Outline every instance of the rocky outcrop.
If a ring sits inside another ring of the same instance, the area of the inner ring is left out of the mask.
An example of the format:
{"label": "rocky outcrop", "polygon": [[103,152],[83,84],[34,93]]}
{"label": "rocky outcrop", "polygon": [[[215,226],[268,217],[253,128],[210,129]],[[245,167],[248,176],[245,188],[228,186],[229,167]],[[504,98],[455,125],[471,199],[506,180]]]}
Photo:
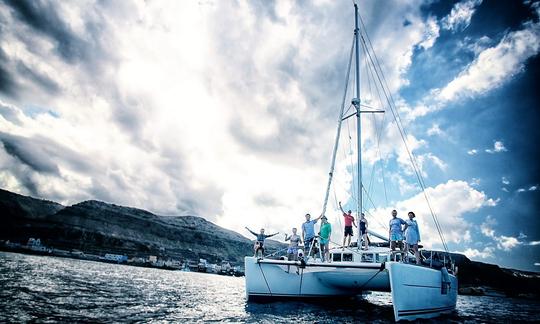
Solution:
{"label": "rocky outcrop", "polygon": [[[173,258],[192,259],[205,258],[212,262],[224,260],[240,263],[245,255],[252,255],[252,244],[250,240],[235,232],[220,227],[200,217],[192,216],[159,216],[144,210],[116,205],[92,200],[66,207],[56,203],[15,194],[4,190],[0,190],[0,207],[2,223],[7,225],[0,230],[0,239],[24,243],[31,237],[39,237],[45,245],[63,249],[76,249],[94,254],[113,253],[120,253],[132,256],[143,256],[154,255]],[[267,245],[269,250],[282,248],[284,244],[269,240]]]}

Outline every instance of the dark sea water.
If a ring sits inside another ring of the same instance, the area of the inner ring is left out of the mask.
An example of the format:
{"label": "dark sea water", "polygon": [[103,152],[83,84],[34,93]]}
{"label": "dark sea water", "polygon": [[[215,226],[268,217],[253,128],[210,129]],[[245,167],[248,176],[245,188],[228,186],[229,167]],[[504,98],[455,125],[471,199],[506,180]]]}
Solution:
{"label": "dark sea water", "polygon": [[[229,277],[207,274],[152,269],[52,257],[34,256],[0,252],[0,322],[196,322],[251,322],[266,323],[317,322],[321,323],[340,322],[393,322],[393,315],[389,293],[374,293],[356,301],[341,303],[322,302],[316,303],[293,302],[247,303],[244,294],[244,278]],[[458,310],[453,314],[424,322],[527,322],[540,321],[540,301],[491,297],[458,296]]]}

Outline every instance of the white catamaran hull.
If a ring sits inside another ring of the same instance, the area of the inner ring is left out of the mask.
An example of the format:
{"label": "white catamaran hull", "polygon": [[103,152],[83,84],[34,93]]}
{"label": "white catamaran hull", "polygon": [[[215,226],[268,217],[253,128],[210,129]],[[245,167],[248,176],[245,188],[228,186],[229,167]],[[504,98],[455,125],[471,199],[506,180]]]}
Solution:
{"label": "white catamaran hull", "polygon": [[303,267],[299,262],[275,260],[259,260],[253,257],[245,257],[245,266],[246,294],[248,301],[260,298],[320,298],[353,297],[367,291],[392,291],[395,320],[435,317],[442,313],[451,311],[455,308],[457,297],[457,280],[454,276],[449,275],[450,288],[445,290],[446,294],[442,294],[443,276],[439,270],[396,262],[376,263],[339,262],[329,263],[308,263]]}
{"label": "white catamaran hull", "polygon": [[446,269],[440,270],[408,264],[392,262],[388,262],[385,266],[389,274],[394,312],[396,320],[405,319],[428,318],[439,316],[440,314],[452,312],[456,307],[458,288],[458,282],[456,277],[446,273]]}

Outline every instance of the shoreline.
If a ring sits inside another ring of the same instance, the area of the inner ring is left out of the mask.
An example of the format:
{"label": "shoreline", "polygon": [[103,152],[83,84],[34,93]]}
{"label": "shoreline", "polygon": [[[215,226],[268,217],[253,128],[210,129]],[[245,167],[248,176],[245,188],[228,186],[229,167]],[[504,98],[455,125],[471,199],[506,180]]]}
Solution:
{"label": "shoreline", "polygon": [[226,274],[204,271],[192,271],[187,268],[179,266],[170,266],[163,264],[154,264],[151,262],[139,262],[127,260],[122,262],[118,261],[108,260],[96,255],[60,250],[51,248],[47,248],[44,250],[36,250],[26,246],[14,247],[7,246],[4,244],[0,246],[0,252],[4,252],[28,255],[57,257],[69,259],[91,261],[103,263],[114,264],[137,267],[150,268],[173,271],[192,272],[207,274],[241,277],[244,275],[242,271],[241,275],[231,274]]}

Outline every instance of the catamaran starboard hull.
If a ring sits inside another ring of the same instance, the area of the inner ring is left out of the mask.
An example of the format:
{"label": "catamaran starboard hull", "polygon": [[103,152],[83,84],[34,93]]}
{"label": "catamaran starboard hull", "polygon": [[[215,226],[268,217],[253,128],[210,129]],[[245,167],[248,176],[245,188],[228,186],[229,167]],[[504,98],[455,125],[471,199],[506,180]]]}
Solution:
{"label": "catamaran starboard hull", "polygon": [[410,264],[395,262],[387,262],[385,266],[389,274],[394,314],[396,321],[401,320],[412,320],[420,318],[430,318],[454,311],[456,307],[458,288],[458,280],[454,275],[448,274],[444,268],[440,270]]}

